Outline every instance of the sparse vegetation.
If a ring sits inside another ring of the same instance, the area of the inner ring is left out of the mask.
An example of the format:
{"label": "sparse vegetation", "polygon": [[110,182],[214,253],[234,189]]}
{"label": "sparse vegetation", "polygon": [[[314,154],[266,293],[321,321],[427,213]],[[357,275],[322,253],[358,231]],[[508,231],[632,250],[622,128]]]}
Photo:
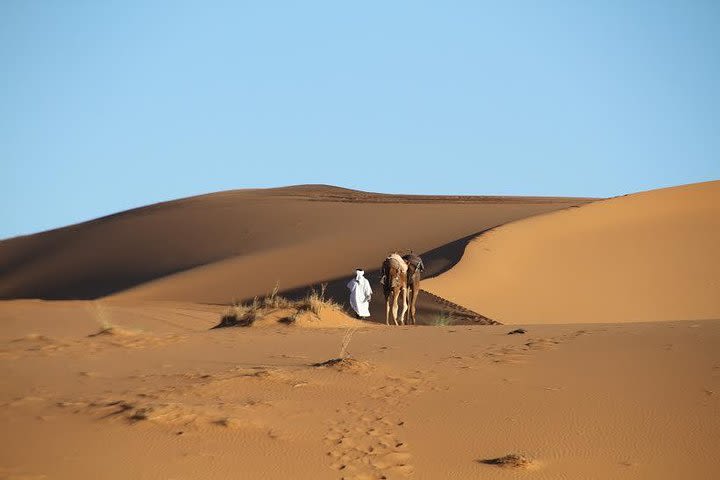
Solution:
{"label": "sparse vegetation", "polygon": [[479,460],[479,463],[496,466],[504,468],[528,468],[532,463],[531,459],[521,454],[509,454],[501,457]]}
{"label": "sparse vegetation", "polygon": [[348,355],[348,348],[354,334],[356,330],[355,328],[347,329],[343,338],[340,351],[339,358],[346,358]]}
{"label": "sparse vegetation", "polygon": [[526,330],[522,328],[518,328],[507,333],[509,335],[521,334],[525,334],[526,332]]}
{"label": "sparse vegetation", "polygon": [[297,302],[295,306],[299,312],[310,312],[318,317],[323,308],[329,308],[338,310],[342,310],[342,307],[333,300],[325,298],[327,286],[327,283],[322,283],[319,291],[314,288],[302,299]]}
{"label": "sparse vegetation", "polygon": [[348,347],[357,328],[348,328],[345,332],[340,346],[339,356],[325,361],[312,364],[315,367],[335,367],[344,370],[352,370],[356,371],[360,369],[364,369],[368,368],[367,362],[362,362],[351,358],[348,352]]}
{"label": "sparse vegetation", "polygon": [[110,321],[109,315],[102,304],[96,301],[92,303],[91,310],[100,325],[100,329],[98,331],[88,335],[88,337],[107,336],[115,335],[116,336],[129,336],[139,334],[139,331],[130,330],[117,326]]}
{"label": "sparse vegetation", "polygon": [[236,300],[232,304],[222,316],[220,322],[216,328],[234,326],[249,327],[258,319],[271,312],[284,309],[291,310],[288,315],[279,319],[278,322],[288,325],[295,324],[303,313],[309,313],[318,318],[323,309],[333,309],[339,311],[343,311],[342,307],[332,299],[326,298],[327,284],[322,284],[319,289],[313,288],[304,298],[294,301],[279,295],[279,285],[276,283],[273,289],[265,296],[261,298],[255,297],[250,303],[243,303]]}
{"label": "sparse vegetation", "polygon": [[266,296],[262,298],[262,306],[269,309],[288,308],[290,307],[292,302],[286,298],[279,295],[279,283],[276,283],[271,292]]}
{"label": "sparse vegetation", "polygon": [[437,315],[433,324],[435,326],[449,326],[455,324],[457,319],[450,312],[444,311]]}
{"label": "sparse vegetation", "polygon": [[222,327],[233,326],[240,326],[244,327],[251,326],[255,321],[257,319],[260,308],[260,303],[256,296],[251,303],[245,304],[236,302],[224,313],[218,326]]}
{"label": "sparse vegetation", "polygon": [[292,325],[296,323],[300,314],[300,312],[296,311],[291,314],[282,318],[279,319],[278,322],[287,325]]}
{"label": "sparse vegetation", "polygon": [[138,409],[127,418],[132,422],[136,422],[146,420],[148,420],[152,411],[152,407],[142,408]]}
{"label": "sparse vegetation", "polygon": [[99,302],[95,301],[90,305],[92,305],[91,310],[98,322],[101,326],[100,332],[112,330],[114,327],[109,318],[103,306]]}

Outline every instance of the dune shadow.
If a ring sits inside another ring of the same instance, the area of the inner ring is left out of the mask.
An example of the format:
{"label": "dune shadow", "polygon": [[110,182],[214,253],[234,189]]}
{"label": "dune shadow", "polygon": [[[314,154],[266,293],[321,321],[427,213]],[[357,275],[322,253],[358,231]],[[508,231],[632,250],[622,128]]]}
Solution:
{"label": "dune shadow", "polygon": [[[417,316],[417,324],[422,325],[430,325],[447,324],[448,318],[453,325],[468,324],[493,324],[497,323],[480,314],[461,307],[429,293],[421,290],[416,306]],[[424,279],[435,277],[447,271],[460,261],[468,243],[486,231],[469,235],[420,254],[425,265]],[[298,300],[304,297],[313,289],[318,289],[321,284],[326,284],[326,297],[341,305],[349,315],[353,313],[349,303],[349,291],[347,285],[353,278],[353,272],[348,272],[347,276],[333,278],[328,280],[281,291],[281,295],[291,300]],[[382,290],[380,264],[374,268],[365,270],[365,276],[370,282],[373,292],[370,304],[371,321],[385,323],[385,301]],[[380,263],[385,258],[378,258]]]}
{"label": "dune shadow", "polygon": [[213,262],[209,261],[204,263],[183,265],[175,268],[131,275],[119,275],[107,276],[101,271],[92,274],[65,278],[61,281],[50,279],[39,282],[32,286],[24,285],[0,293],[0,300],[21,299],[61,300],[93,300],[115,294],[152,281],[208,264]]}

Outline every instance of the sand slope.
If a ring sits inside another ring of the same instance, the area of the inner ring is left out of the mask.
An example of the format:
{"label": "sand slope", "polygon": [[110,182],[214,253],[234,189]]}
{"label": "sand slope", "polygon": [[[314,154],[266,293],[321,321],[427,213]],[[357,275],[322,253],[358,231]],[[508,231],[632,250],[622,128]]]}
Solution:
{"label": "sand slope", "polygon": [[640,193],[616,198],[511,223],[486,233],[469,243],[460,262],[447,272],[424,283],[424,288],[504,323],[526,324],[545,323],[618,322],[720,318],[720,182],[716,181]]}
{"label": "sand slope", "polygon": [[[330,281],[329,294],[339,301],[347,301],[344,284],[358,265],[371,272],[378,268],[387,253],[397,249],[411,249],[422,252],[438,249],[429,260],[429,273],[436,273],[450,266],[460,245],[452,242],[505,222],[584,203],[589,200],[522,197],[440,197],[374,194],[324,186],[301,186],[275,189],[230,191],[159,204],[44,233],[0,241],[0,298],[88,299],[112,295],[117,301],[162,300],[189,302],[228,303],[234,299],[246,299],[269,292],[277,283],[283,291],[289,290],[300,296],[310,286]],[[372,310],[382,311],[378,302]],[[377,278],[371,278],[377,288]],[[449,243],[451,248],[440,248]]]}
{"label": "sand slope", "polygon": [[[109,305],[99,318],[89,302],[2,301],[0,311],[0,477],[12,479],[154,479],[159,478],[214,479],[237,478],[294,479],[476,479],[672,479],[715,480],[720,472],[720,459],[716,454],[720,423],[720,321],[576,325],[531,325],[525,335],[508,335],[509,326],[478,326],[406,328],[364,327],[354,332],[348,350],[356,362],[344,368],[312,366],[338,355],[346,329],[268,328],[229,328],[208,330],[218,319],[212,307],[156,302],[129,307]],[[479,462],[517,452],[533,459],[528,469],[506,469]],[[129,333],[96,336],[101,316]]]}

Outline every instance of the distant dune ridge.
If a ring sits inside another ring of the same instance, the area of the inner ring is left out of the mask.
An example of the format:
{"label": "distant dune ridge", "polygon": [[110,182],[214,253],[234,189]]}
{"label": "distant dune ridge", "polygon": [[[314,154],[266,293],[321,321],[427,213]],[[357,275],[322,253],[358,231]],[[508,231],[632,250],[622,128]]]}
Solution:
{"label": "distant dune ridge", "polygon": [[523,324],[544,323],[621,322],[720,318],[720,181],[650,191],[611,199],[510,223],[483,234],[469,243],[460,262],[443,275],[425,282],[423,288],[502,322]]}
{"label": "distant dune ridge", "polygon": [[[318,185],[310,185],[273,189],[228,191],[163,203],[124,212],[69,227],[0,242],[0,298],[88,299],[109,296],[121,301],[162,300],[227,304],[234,299],[246,299],[269,292],[278,283],[281,291],[302,296],[311,286],[328,281],[328,295],[343,303],[346,299],[345,283],[357,267],[365,268],[376,292],[371,310],[375,313],[384,312],[378,283],[373,272],[391,250],[414,249],[417,253],[433,252],[425,258],[428,276],[447,269],[458,259],[465,242],[478,232],[517,219],[585,203],[591,200],[569,198],[384,195]],[[420,297],[419,317],[438,309],[427,298]]]}
{"label": "distant dune ridge", "polygon": [[364,267],[376,291],[371,308],[374,318],[384,320],[384,307],[376,272],[387,252],[412,249],[423,255],[427,269],[422,287],[436,296],[421,294],[418,317],[426,324],[453,305],[438,303],[442,298],[501,323],[525,324],[640,321],[720,318],[720,180],[646,192],[601,201],[573,198],[433,196],[376,194],[320,185],[222,192],[153,205],[56,230],[0,242],[0,298],[88,299],[97,298],[126,302],[155,300],[223,304],[264,295],[277,284],[283,294],[298,298],[319,283],[328,283],[328,297],[346,303],[345,283],[356,267]]}

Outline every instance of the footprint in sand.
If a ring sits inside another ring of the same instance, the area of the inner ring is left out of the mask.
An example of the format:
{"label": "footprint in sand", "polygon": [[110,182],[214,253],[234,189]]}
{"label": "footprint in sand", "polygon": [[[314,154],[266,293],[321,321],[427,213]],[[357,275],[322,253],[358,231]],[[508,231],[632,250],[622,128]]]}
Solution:
{"label": "footprint in sand", "polygon": [[344,417],[330,423],[329,429],[324,439],[328,449],[327,455],[332,459],[330,466],[339,472],[342,479],[385,479],[410,477],[413,473],[412,456],[406,442],[402,439],[405,423],[402,419],[395,416],[398,404],[410,395],[424,392],[426,379],[419,377],[399,377],[387,376],[385,384],[373,390],[369,396],[371,402],[363,404],[348,402],[343,410]]}
{"label": "footprint in sand", "polygon": [[[521,344],[517,345],[505,345],[501,346],[495,345],[491,346],[484,354],[485,357],[494,363],[509,364],[518,364],[525,363],[533,352],[555,350],[559,345],[583,335],[591,333],[586,330],[579,330],[574,332],[547,338],[532,338]],[[470,357],[476,358],[475,354]]]}
{"label": "footprint in sand", "polygon": [[338,471],[344,479],[378,479],[404,477],[412,475],[411,455],[405,442],[400,439],[403,420],[392,419],[376,413],[362,412],[346,420],[342,420],[332,423],[324,440],[329,449],[327,455],[333,459],[330,467]]}

